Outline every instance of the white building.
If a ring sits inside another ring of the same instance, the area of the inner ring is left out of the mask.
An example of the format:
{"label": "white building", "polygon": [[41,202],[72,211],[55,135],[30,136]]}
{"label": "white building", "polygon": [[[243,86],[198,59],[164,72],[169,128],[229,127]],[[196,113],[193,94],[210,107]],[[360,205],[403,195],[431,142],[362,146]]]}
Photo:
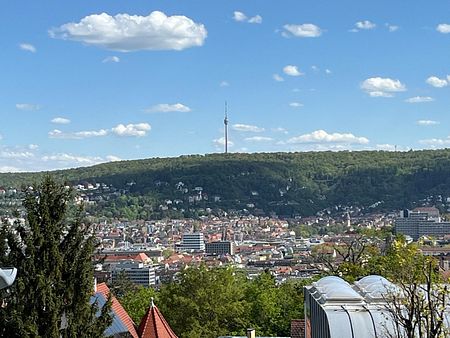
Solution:
{"label": "white building", "polygon": [[205,244],[204,237],[203,233],[199,232],[194,232],[196,233],[184,233],[182,239],[181,250],[184,251],[205,251]]}

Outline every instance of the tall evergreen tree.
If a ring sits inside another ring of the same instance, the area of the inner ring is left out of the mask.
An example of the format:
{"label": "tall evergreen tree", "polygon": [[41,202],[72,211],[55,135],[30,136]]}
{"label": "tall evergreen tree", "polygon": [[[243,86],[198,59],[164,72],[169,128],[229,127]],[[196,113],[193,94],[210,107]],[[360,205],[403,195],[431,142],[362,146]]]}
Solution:
{"label": "tall evergreen tree", "polygon": [[111,323],[109,302],[100,310],[96,303],[91,304],[90,300],[93,294],[93,268],[91,258],[95,248],[95,239],[90,227],[82,222],[81,211],[71,212],[74,207],[72,190],[55,181],[48,174],[40,184],[26,190],[23,204],[26,210],[26,223],[12,226],[5,223],[0,228],[0,266],[15,266],[18,270],[16,281],[6,295],[5,291],[1,296],[4,306],[0,307],[0,336],[15,337],[102,337],[104,331]]}

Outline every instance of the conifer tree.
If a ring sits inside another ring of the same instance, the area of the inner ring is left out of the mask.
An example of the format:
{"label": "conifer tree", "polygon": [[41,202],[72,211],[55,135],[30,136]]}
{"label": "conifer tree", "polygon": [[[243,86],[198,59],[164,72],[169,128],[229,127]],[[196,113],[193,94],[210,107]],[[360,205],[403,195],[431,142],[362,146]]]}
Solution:
{"label": "conifer tree", "polygon": [[95,248],[95,239],[90,227],[82,222],[81,211],[72,213],[74,197],[70,189],[52,179],[48,174],[40,184],[26,190],[23,204],[26,211],[26,223],[10,226],[5,223],[0,226],[0,266],[15,266],[18,270],[16,281],[7,293],[0,295],[3,305],[0,309],[0,337],[102,337],[104,331],[111,323],[109,302],[100,310],[96,303],[91,304],[90,300],[93,293],[93,268],[91,258]]}

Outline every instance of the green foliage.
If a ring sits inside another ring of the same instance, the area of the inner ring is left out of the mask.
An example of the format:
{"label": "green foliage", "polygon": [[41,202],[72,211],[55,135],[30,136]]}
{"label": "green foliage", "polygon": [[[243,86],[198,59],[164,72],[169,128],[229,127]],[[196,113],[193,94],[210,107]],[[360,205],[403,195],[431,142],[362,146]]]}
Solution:
{"label": "green foliage", "polygon": [[139,324],[146,312],[151,303],[153,297],[155,303],[158,304],[157,293],[153,288],[149,288],[138,286],[135,290],[132,289],[123,295],[119,300],[122,305],[126,310],[135,323]]}
{"label": "green foliage", "polygon": [[100,317],[96,318],[97,306],[89,304],[93,291],[93,268],[91,259],[95,246],[90,227],[82,223],[78,212],[73,219],[69,219],[69,207],[73,198],[72,192],[53,180],[50,176],[46,176],[41,183],[27,190],[23,203],[27,212],[27,221],[24,226],[17,224],[13,227],[3,224],[0,233],[0,266],[15,266],[18,270],[16,281],[8,294],[3,293],[4,306],[0,307],[0,335],[6,337],[100,337],[111,322],[108,303],[103,309]]}
{"label": "green foliage", "polygon": [[260,336],[274,335],[281,336],[289,336],[291,319],[303,318],[303,285],[311,282],[307,279],[303,283],[291,281],[277,286],[273,277],[267,272],[263,273],[254,280],[248,280],[243,273],[232,268],[218,268],[208,269],[205,265],[197,268],[191,267],[180,273],[176,281],[162,287],[160,291],[155,293],[152,289],[140,289],[126,294],[121,300],[124,307],[136,322],[140,321],[149,305],[150,298],[154,295],[157,305],[174,331],[179,337],[198,338],[216,337],[222,335],[245,335],[245,330],[250,327],[255,328]]}
{"label": "green foliage", "polygon": [[[382,200],[377,208],[405,208],[428,196],[450,196],[450,149],[402,152],[365,151],[347,152],[262,153],[254,154],[215,154],[116,162],[97,165],[92,167],[55,171],[53,175],[74,183],[86,182],[111,184],[119,190],[130,190],[128,195],[97,202],[96,206],[89,207],[91,212],[109,217],[137,218],[195,216],[199,208],[244,209],[249,202],[266,213],[273,212],[283,215],[310,215],[329,206],[349,204],[366,207]],[[0,186],[18,186],[30,183],[42,177],[42,173],[0,174]],[[194,206],[186,201],[195,186],[201,186],[210,197],[217,195],[221,197],[221,203],[214,203],[212,197],[207,201],[196,202]],[[169,209],[163,211],[157,207],[167,199],[182,199],[178,210]],[[180,180],[190,192],[185,194],[175,188]],[[126,185],[131,182],[136,184]]]}

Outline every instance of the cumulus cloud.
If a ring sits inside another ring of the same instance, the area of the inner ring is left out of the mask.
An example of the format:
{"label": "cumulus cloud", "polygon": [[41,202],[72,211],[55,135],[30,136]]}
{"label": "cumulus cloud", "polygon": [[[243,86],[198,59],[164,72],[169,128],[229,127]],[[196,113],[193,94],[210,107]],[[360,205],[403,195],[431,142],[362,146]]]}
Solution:
{"label": "cumulus cloud", "polygon": [[264,142],[273,141],[273,138],[269,137],[259,136],[252,136],[254,137],[249,137],[244,139],[244,141],[251,142]]}
{"label": "cumulus cloud", "polygon": [[69,124],[71,122],[70,119],[69,119],[62,117],[56,117],[51,120],[51,123],[58,124]]}
{"label": "cumulus cloud", "polygon": [[419,120],[415,123],[418,125],[423,126],[427,126],[438,125],[439,123],[438,121],[430,120]]}
{"label": "cumulus cloud", "polygon": [[230,86],[229,82],[227,81],[221,81],[219,85],[221,87],[226,87]]}
{"label": "cumulus cloud", "polygon": [[130,137],[141,137],[146,136],[146,135],[151,129],[151,128],[150,124],[146,123],[140,123],[136,124],[131,124],[123,125],[125,124],[120,124],[113,128],[112,127],[112,131],[115,135],[119,136]]}
{"label": "cumulus cloud", "polygon": [[285,79],[278,74],[273,74],[273,79],[278,82],[283,82],[284,80]]}
{"label": "cumulus cloud", "polygon": [[16,106],[16,109],[26,111],[32,111],[39,110],[40,108],[40,106],[36,104],[26,103],[18,103],[14,106]]}
{"label": "cumulus cloud", "polygon": [[261,16],[260,15],[256,15],[252,17],[247,21],[250,23],[257,24],[261,24],[263,20]]}
{"label": "cumulus cloud", "polygon": [[243,12],[238,11],[234,11],[233,15],[233,19],[238,22],[243,22],[247,21],[248,18],[247,17]]}
{"label": "cumulus cloud", "polygon": [[83,139],[95,137],[100,137],[108,135],[108,131],[104,129],[89,131],[67,132],[62,132],[61,130],[55,129],[53,130],[48,132],[48,134],[49,138],[60,139]]}
{"label": "cumulus cloud", "polygon": [[332,133],[330,134],[323,130],[318,130],[311,133],[298,136],[290,138],[286,143],[293,144],[302,144],[313,143],[317,144],[324,143],[330,143],[353,144],[365,144],[370,143],[368,139],[364,137],[358,137],[350,133]]}
{"label": "cumulus cloud", "polygon": [[163,12],[155,11],[146,16],[130,15],[125,13],[112,16],[106,13],[94,14],[84,17],[78,23],[73,22],[67,23],[59,27],[49,30],[49,35],[53,38],[68,40],[78,41],[86,44],[117,51],[126,52],[141,50],[181,50],[196,46],[202,46],[207,36],[207,31],[203,24],[197,23],[185,16],[167,16]]}
{"label": "cumulus cloud", "polygon": [[441,79],[435,76],[430,76],[430,77],[426,79],[426,83],[432,86],[437,88],[441,88],[446,86],[448,85],[448,81],[445,79]]}
{"label": "cumulus cloud", "polygon": [[237,131],[246,132],[262,132],[266,129],[252,125],[242,124],[234,124],[233,126],[232,124],[232,129]]}
{"label": "cumulus cloud", "polygon": [[433,147],[445,146],[449,146],[450,144],[450,136],[446,137],[448,138],[438,138],[424,139],[419,141],[419,143]]}
{"label": "cumulus cloud", "polygon": [[179,103],[172,104],[162,103],[163,104],[158,104],[146,110],[148,112],[161,112],[165,113],[170,112],[190,112],[191,108],[183,104]]}
{"label": "cumulus cloud", "polygon": [[285,37],[289,37],[291,36],[303,38],[309,38],[318,37],[322,35],[322,31],[320,27],[316,25],[309,23],[305,24],[287,24],[283,26],[284,30],[286,30],[281,33]]}
{"label": "cumulus cloud", "polygon": [[36,53],[37,49],[32,44],[26,43],[21,43],[19,46],[21,50],[27,51],[32,53]]}
{"label": "cumulus cloud", "polygon": [[439,24],[436,28],[437,31],[441,33],[446,34],[450,33],[450,24],[448,24],[442,23],[444,24]]}
{"label": "cumulus cloud", "polygon": [[289,103],[289,106],[293,108],[298,108],[303,107],[303,104],[298,102],[293,102]]}
{"label": "cumulus cloud", "polygon": [[416,97],[412,97],[405,100],[405,102],[410,103],[418,103],[431,102],[435,100],[431,97],[427,96],[414,96]]}
{"label": "cumulus cloud", "polygon": [[297,66],[292,65],[288,65],[283,68],[283,72],[287,75],[297,77],[295,76],[300,76],[304,74],[300,71],[299,70]]}
{"label": "cumulus cloud", "polygon": [[[223,137],[220,138],[212,140],[214,141],[212,142],[218,147],[224,147],[225,143],[225,138]],[[228,139],[228,147],[230,147],[234,146],[234,142],[232,142],[232,141]]]}
{"label": "cumulus cloud", "polygon": [[401,92],[406,90],[406,86],[396,79],[376,77],[372,77],[374,78],[369,78],[363,81],[361,88],[371,96],[374,97],[392,97],[394,92]]}
{"label": "cumulus cloud", "polygon": [[120,62],[120,58],[116,56],[110,56],[106,57],[106,58],[102,60],[102,63],[118,63]]}
{"label": "cumulus cloud", "polygon": [[254,24],[261,24],[263,20],[261,16],[260,15],[256,15],[250,18],[247,17],[247,15],[240,11],[234,11],[233,15],[233,19],[238,22],[246,22]]}
{"label": "cumulus cloud", "polygon": [[355,23],[355,27],[358,29],[363,30],[370,30],[376,28],[376,24],[368,20],[363,20],[365,21],[360,21]]}
{"label": "cumulus cloud", "polygon": [[273,128],[272,130],[273,132],[277,132],[287,134],[289,133],[285,128],[281,127],[276,127],[278,128]]}

